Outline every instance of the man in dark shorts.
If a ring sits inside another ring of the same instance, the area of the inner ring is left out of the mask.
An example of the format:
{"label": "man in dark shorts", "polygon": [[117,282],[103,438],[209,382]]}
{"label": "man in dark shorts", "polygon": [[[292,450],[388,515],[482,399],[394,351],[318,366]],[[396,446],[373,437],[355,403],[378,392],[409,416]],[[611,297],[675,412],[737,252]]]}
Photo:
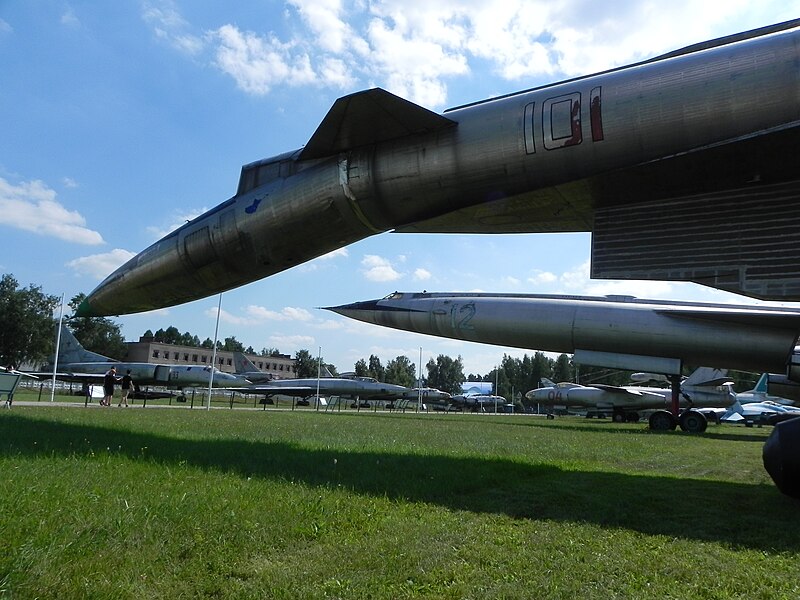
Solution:
{"label": "man in dark shorts", "polygon": [[116,376],[116,368],[112,366],[106,373],[103,380],[104,396],[100,404],[103,406],[110,406],[113,398],[114,386],[118,380]]}
{"label": "man in dark shorts", "polygon": [[121,399],[118,407],[123,406],[128,407],[127,399],[133,387],[133,382],[130,369],[128,369],[124,375],[121,380]]}

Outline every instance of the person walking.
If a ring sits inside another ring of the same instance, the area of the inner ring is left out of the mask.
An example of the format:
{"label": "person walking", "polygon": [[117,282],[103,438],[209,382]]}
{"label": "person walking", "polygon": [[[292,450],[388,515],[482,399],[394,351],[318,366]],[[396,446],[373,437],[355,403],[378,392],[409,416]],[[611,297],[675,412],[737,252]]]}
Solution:
{"label": "person walking", "polygon": [[128,407],[128,403],[127,400],[131,391],[133,387],[133,382],[130,369],[128,369],[124,375],[121,380],[121,399],[118,407],[123,406]]}
{"label": "person walking", "polygon": [[116,368],[112,366],[105,374],[103,382],[104,393],[104,397],[101,401],[101,406],[110,406],[113,398],[114,387],[118,380],[116,373]]}

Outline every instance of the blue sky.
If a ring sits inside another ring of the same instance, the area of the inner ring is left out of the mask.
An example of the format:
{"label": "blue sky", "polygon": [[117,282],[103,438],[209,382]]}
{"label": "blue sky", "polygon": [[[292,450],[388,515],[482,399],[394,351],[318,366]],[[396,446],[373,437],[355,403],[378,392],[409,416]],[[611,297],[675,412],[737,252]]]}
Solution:
{"label": "blue sky", "polygon": [[[241,165],[303,146],[337,97],[377,85],[435,111],[635,61],[696,42],[798,17],[800,1],[728,1],[724,3],[562,0],[440,0],[319,0],[214,2],[202,1],[125,1],[111,2],[41,0],[34,2],[0,2],[0,273],[12,273],[23,286],[33,283],[52,295],[87,293],[120,264],[176,226],[234,195]],[[486,373],[507,353],[519,357],[525,351],[445,340],[355,323],[316,308],[381,297],[393,291],[475,291],[543,293],[629,293],[642,297],[741,302],[740,298],[687,283],[593,281],[588,278],[589,234],[498,236],[382,234],[280,274],[223,294],[219,338],[231,336],[254,348],[275,347],[290,355],[302,347],[349,371],[357,360],[375,354],[384,362],[403,354],[417,364],[421,346],[424,361],[441,353],[464,358],[465,372]],[[117,319],[127,340],[135,340],[146,330],[174,326],[202,337],[214,337],[217,296],[178,307]]]}

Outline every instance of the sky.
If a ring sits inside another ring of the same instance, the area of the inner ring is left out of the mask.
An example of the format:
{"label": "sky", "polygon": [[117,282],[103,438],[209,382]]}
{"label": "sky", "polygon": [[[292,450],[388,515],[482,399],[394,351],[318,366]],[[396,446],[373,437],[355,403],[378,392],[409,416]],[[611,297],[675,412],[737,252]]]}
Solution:
{"label": "sky", "polygon": [[[67,302],[78,293],[89,293],[111,271],[171,230],[234,195],[241,165],[302,147],[338,96],[377,86],[436,111],[630,63],[698,42],[800,16],[800,0],[701,2],[553,0],[317,0],[212,2],[205,0],[89,1],[40,0],[33,2],[0,1],[0,273],[12,273],[21,286],[35,285]],[[318,308],[383,297],[394,291],[470,291],[569,294],[630,294],[644,298],[744,303],[746,299],[697,285],[671,282],[602,281],[589,279],[590,234],[474,235],[417,235],[385,233],[222,295],[218,337],[233,337],[256,350],[275,348],[288,355],[304,348],[345,372],[374,353],[383,363],[404,354],[416,365],[442,354],[463,359],[465,373],[488,374],[505,354],[517,357],[534,351],[467,343],[381,328],[346,319]],[[173,326],[203,338],[214,338],[219,295],[176,307],[113,319],[129,342],[147,331]]]}

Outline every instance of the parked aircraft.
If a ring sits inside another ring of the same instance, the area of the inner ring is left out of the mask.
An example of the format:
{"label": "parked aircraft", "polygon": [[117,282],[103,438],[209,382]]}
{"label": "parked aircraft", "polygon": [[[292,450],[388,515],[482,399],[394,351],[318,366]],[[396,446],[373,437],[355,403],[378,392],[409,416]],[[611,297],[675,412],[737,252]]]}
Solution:
{"label": "parked aircraft", "polygon": [[[85,383],[101,383],[104,374],[113,366],[120,377],[130,370],[135,385],[139,388],[145,385],[154,385],[182,389],[188,387],[208,387],[212,366],[191,366],[133,362],[120,362],[100,354],[86,350],[78,341],[66,326],[62,326],[56,377],[61,380]],[[252,383],[246,379],[214,368],[213,387],[241,387]],[[51,376],[52,372],[43,371],[37,375]]]}
{"label": "parked aircraft", "polygon": [[349,304],[326,309],[354,319],[402,330],[462,340],[546,351],[573,353],[577,363],[615,368],[636,369],[678,376],[684,363],[705,364],[713,367],[778,372],[789,364],[791,375],[793,362],[800,359],[793,352],[800,332],[800,310],[768,307],[635,299],[629,296],[609,296],[605,297],[474,293],[413,293],[395,292],[382,299]]}
{"label": "parked aircraft", "polygon": [[234,372],[238,375],[245,378],[253,384],[256,384],[269,381],[274,378],[272,374],[264,372],[258,369],[255,364],[246,357],[244,353],[240,352],[233,352],[234,366]]}
{"label": "parked aircraft", "polygon": [[418,393],[407,387],[380,382],[371,377],[355,377],[351,378],[333,377],[321,377],[319,378],[273,379],[267,383],[247,386],[236,390],[243,393],[263,395],[267,398],[277,395],[282,395],[308,398],[317,394],[358,399],[363,401],[374,400],[417,399]]}
{"label": "parked aircraft", "polygon": [[768,390],[770,375],[769,373],[763,373],[754,388],[748,391],[735,394],[738,400],[742,405],[759,402],[773,402],[782,405],[790,406],[796,404],[790,399],[784,398],[780,396],[769,394]]}
{"label": "parked aircraft", "polygon": [[[796,152],[800,139],[800,19],[690,46],[640,63],[453,108],[440,115],[377,88],[338,98],[304,148],[243,166],[236,195],[159,240],[109,275],[80,305],[77,316],[121,315],[171,306],[215,294],[266,277],[366,237],[385,231],[484,233],[592,231],[592,277],[689,280],[746,295],[768,299],[800,300],[800,189]],[[303,244],[296,243],[297,231],[304,231]]]}
{"label": "parked aircraft", "polygon": [[[548,380],[542,380],[543,386],[525,393],[529,402],[555,407],[590,409],[610,413],[614,422],[637,422],[640,418],[640,411],[670,408],[673,392],[668,388],[629,386],[622,387],[597,384],[587,386],[571,383],[554,383]],[[722,371],[702,367],[680,382],[680,407],[687,409],[680,414],[679,423],[683,430],[705,431],[707,421],[691,409],[703,407],[730,407],[736,400],[732,382]]]}
{"label": "parked aircraft", "polygon": [[773,425],[786,420],[800,417],[800,408],[792,406],[783,405],[769,400],[751,402],[744,404],[737,402],[726,412],[720,417],[720,421],[734,423],[743,423],[747,425],[758,424],[766,424]]}
{"label": "parked aircraft", "polygon": [[459,395],[453,396],[450,400],[451,404],[463,410],[470,410],[474,412],[505,412],[505,408],[508,402],[504,397],[490,394],[477,394],[475,395]]}

